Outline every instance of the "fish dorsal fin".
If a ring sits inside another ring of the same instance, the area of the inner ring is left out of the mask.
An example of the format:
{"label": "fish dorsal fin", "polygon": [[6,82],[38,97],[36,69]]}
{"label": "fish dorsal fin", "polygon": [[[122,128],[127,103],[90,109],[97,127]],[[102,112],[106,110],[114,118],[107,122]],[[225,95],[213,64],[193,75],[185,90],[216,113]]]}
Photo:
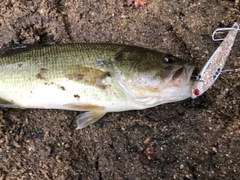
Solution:
{"label": "fish dorsal fin", "polygon": [[37,50],[35,49],[40,49],[44,47],[50,46],[50,44],[13,44],[15,45],[11,45],[3,47],[0,50],[0,57],[4,57],[17,54],[24,52],[26,52],[30,51],[34,49]]}

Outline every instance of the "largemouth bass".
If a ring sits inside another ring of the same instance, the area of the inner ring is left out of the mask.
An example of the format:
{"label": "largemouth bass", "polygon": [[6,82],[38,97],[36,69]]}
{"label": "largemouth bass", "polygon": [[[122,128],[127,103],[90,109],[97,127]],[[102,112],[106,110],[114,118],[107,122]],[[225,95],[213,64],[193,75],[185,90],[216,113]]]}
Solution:
{"label": "largemouth bass", "polygon": [[0,59],[0,107],[7,107],[57,109],[61,109],[81,111],[87,111],[77,116],[77,129],[83,128],[97,121],[108,112],[112,112],[143,109],[159,105],[160,104],[178,101],[191,97],[191,90],[193,83],[191,79],[194,67],[184,62],[173,56],[144,48],[124,45],[104,44],[73,44],[69,45],[51,45],[36,47],[29,45],[25,45],[21,48],[7,51]]}

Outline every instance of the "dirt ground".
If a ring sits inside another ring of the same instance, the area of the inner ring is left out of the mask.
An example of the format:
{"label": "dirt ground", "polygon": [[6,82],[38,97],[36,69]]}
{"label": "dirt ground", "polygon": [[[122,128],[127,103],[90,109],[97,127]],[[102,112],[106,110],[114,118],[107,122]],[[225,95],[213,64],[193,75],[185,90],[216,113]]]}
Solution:
{"label": "dirt ground", "polygon": [[[76,118],[79,112],[56,110],[42,110],[0,109],[0,179],[83,179],[96,180],[119,179],[181,179],[186,180],[209,179],[240,179],[240,120],[239,116],[240,94],[240,73],[230,75],[221,75],[211,89],[206,92],[200,105],[196,105],[191,99],[175,103],[166,104],[153,108],[140,111],[132,111],[117,113],[109,113],[98,122],[82,130],[76,130]],[[240,23],[240,6],[238,1],[222,0],[184,0],[180,1],[160,0],[150,0],[146,6],[138,9],[131,7],[123,6],[123,1],[119,0],[73,0],[65,1],[43,0],[29,1],[1,0],[0,5],[0,46],[8,44],[20,44],[53,42],[57,43],[94,42],[122,43],[145,47],[169,53],[195,64],[201,68],[220,44],[212,41],[211,34],[217,27],[229,27],[235,22]],[[239,34],[225,68],[236,68],[240,66],[240,39]]]}

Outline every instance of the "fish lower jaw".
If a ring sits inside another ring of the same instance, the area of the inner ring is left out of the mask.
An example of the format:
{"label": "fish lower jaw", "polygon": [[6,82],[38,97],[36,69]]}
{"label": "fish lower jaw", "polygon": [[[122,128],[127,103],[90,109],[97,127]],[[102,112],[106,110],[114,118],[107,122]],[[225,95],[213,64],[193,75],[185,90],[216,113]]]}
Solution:
{"label": "fish lower jaw", "polygon": [[191,97],[191,85],[187,85],[189,86],[181,87],[171,87],[167,88],[162,91],[161,92],[158,98],[158,105],[166,103],[175,102],[183,100],[188,98]]}

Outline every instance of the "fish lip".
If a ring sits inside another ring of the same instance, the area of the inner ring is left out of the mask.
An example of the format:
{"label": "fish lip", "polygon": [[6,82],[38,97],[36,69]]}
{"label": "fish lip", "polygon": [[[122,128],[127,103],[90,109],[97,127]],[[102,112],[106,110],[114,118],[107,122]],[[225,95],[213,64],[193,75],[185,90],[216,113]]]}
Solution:
{"label": "fish lip", "polygon": [[187,83],[189,83],[189,82],[192,77],[193,73],[196,68],[194,65],[190,65],[188,64],[186,68],[187,79]]}
{"label": "fish lip", "polygon": [[190,72],[191,74],[195,68],[195,66],[193,65],[187,64],[185,65],[188,73]]}

